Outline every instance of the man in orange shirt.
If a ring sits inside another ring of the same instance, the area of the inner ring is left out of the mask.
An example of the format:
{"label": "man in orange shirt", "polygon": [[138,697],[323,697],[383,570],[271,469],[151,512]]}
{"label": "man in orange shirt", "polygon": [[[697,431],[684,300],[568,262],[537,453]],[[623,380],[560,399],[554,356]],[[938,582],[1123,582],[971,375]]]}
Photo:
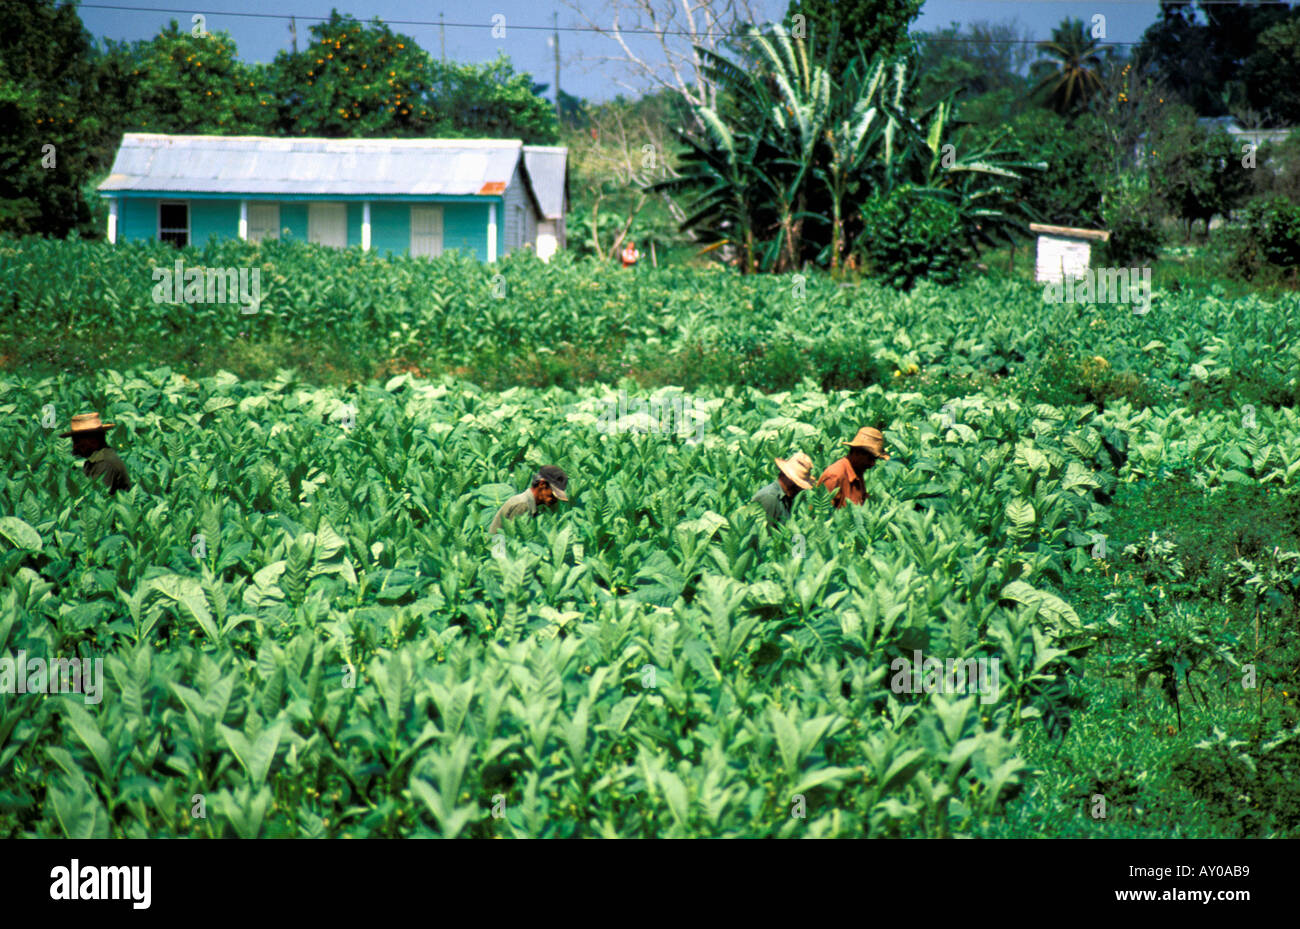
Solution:
{"label": "man in orange shirt", "polygon": [[877,460],[888,460],[890,456],[884,450],[883,435],[879,430],[863,426],[851,442],[843,443],[848,446],[848,454],[827,467],[817,482],[835,492],[833,504],[836,509],[848,502],[859,505],[865,501],[865,485],[862,477],[866,470],[872,468]]}

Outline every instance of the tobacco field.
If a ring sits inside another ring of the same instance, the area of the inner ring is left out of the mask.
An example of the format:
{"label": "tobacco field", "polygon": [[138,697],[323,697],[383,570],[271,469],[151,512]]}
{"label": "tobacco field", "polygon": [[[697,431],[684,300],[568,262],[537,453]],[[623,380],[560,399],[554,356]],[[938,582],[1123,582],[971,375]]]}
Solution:
{"label": "tobacco field", "polygon": [[[1300,514],[1296,514],[1300,421],[1296,408],[1300,300],[1158,292],[1151,310],[1044,304],[1033,286],[983,281],[910,293],[676,270],[610,276],[572,264],[391,261],[268,249],[263,312],[152,303],[149,264],[176,251],[23,241],[0,248],[6,351],[52,318],[69,340],[84,331],[106,350],[79,374],[0,374],[0,423],[7,445],[0,491],[0,654],[103,657],[103,697],[0,694],[0,836],[358,837],[1195,835],[1300,835],[1300,802],[1285,774],[1299,755]],[[325,387],[288,369],[257,378],[131,360],[133,338],[226,340],[331,338],[423,369]],[[825,493],[801,493],[788,524],[771,529],[749,498],[774,477],[773,458],[801,448],[821,471],[859,426],[880,423],[893,456],[867,473],[868,504],[834,511]],[[1173,502],[1243,500],[1243,513],[1273,513],[1259,541],[1198,570],[1159,523],[1138,534],[1124,506],[1145,488]],[[997,697],[891,690],[891,662],[915,653],[1001,662]],[[136,486],[111,498],[87,480],[58,433],[72,412],[101,410]],[[571,502],[487,535],[492,513],[544,463],[567,470]],[[510,358],[558,384],[492,389],[475,382],[475,360]],[[584,338],[623,369],[546,369],[536,359]],[[619,389],[657,409],[689,409],[687,428],[635,412],[609,423]],[[694,377],[673,387],[636,381],[656,364]],[[1178,758],[1154,791],[1140,771],[1159,754]],[[1249,802],[1219,796],[1226,772],[1251,784]],[[230,252],[182,251],[193,264],[241,264]],[[1111,804],[1108,818],[1088,814],[1096,794]]]}

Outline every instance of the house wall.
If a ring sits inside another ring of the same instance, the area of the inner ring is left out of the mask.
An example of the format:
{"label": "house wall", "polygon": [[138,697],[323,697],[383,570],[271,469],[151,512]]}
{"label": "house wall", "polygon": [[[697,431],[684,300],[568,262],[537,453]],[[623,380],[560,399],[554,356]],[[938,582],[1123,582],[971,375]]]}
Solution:
{"label": "house wall", "polygon": [[[535,252],[538,245],[538,224],[541,219],[526,188],[526,182],[520,167],[516,166],[514,173],[506,189],[504,201],[506,245],[510,250],[523,247],[529,243]],[[517,207],[523,207],[523,220],[519,229],[517,242],[511,242],[508,233],[510,228],[509,224]]]}
{"label": "house wall", "polygon": [[[487,248],[486,233],[488,217],[488,207],[486,203],[449,203],[444,205],[443,226],[443,252],[457,250],[483,261],[487,260]],[[498,255],[502,246],[503,233],[498,222]]]}
{"label": "house wall", "polygon": [[157,200],[149,199],[119,198],[118,240],[154,240],[157,236]]}
{"label": "house wall", "polygon": [[[487,240],[488,205],[485,201],[463,202],[446,202],[431,198],[427,201],[371,201],[371,249],[381,253],[405,255],[410,245],[410,208],[413,203],[434,202],[443,208],[443,252],[456,250],[482,261],[487,260]],[[167,199],[187,202],[189,206],[191,244],[203,245],[209,237],[234,238],[238,237],[239,199],[193,199],[177,197]],[[157,240],[159,198],[119,197],[118,240]],[[279,201],[281,237],[306,241],[308,236],[308,203],[304,201]],[[347,245],[359,247],[361,240],[362,202],[347,201]],[[498,255],[504,255],[505,233],[505,213],[501,200],[497,200],[498,226]]]}
{"label": "house wall", "polygon": [[[293,238],[306,241],[308,237],[308,207],[306,202],[280,202],[280,213],[281,235],[286,238]],[[285,229],[290,230],[285,233]]]}
{"label": "house wall", "polygon": [[190,240],[192,245],[200,246],[206,244],[210,237],[218,239],[238,237],[239,210],[239,202],[227,200],[189,200]]}
{"label": "house wall", "polygon": [[[187,200],[189,207],[190,243],[197,246],[205,245],[210,235],[220,238],[238,234],[239,201],[209,200]],[[157,240],[160,198],[121,198],[119,202],[118,239]]]}
{"label": "house wall", "polygon": [[371,202],[371,248],[379,254],[405,254],[410,245],[410,203],[379,202]]}

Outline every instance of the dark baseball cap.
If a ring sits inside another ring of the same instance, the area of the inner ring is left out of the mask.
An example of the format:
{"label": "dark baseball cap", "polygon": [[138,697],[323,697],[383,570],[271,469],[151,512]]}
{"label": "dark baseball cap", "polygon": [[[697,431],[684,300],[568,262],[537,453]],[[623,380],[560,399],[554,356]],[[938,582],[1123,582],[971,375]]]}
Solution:
{"label": "dark baseball cap", "polygon": [[556,466],[548,465],[540,468],[532,480],[534,484],[540,480],[549,484],[557,499],[564,501],[568,500],[565,490],[567,486],[568,478],[564,471]]}

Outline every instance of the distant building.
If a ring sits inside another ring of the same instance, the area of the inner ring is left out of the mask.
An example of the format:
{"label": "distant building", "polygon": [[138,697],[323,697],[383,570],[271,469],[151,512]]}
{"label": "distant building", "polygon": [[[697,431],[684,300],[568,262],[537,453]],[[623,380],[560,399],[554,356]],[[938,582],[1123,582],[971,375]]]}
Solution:
{"label": "distant building", "polygon": [[546,146],[524,146],[524,162],[541,210],[536,224],[535,245],[538,256],[547,261],[557,250],[564,248],[566,236],[565,221],[569,204],[567,176],[567,148]]}
{"label": "distant building", "polygon": [[[1266,143],[1276,144],[1287,139],[1295,130],[1291,128],[1265,129],[1246,129],[1232,116],[1198,118],[1197,123],[1207,131],[1212,133],[1220,129],[1227,133],[1237,143],[1234,147],[1238,153],[1243,154],[1242,147],[1247,144],[1252,144],[1258,147]],[[1135,162],[1140,166],[1146,163],[1146,142],[1147,134],[1143,133],[1139,138],[1134,151]]]}
{"label": "distant building", "polygon": [[1276,143],[1286,140],[1294,130],[1289,128],[1267,129],[1246,129],[1232,116],[1209,118],[1198,118],[1197,123],[1208,131],[1213,132],[1217,129],[1221,129],[1243,144],[1249,143],[1257,146],[1267,143]]}
{"label": "distant building", "polygon": [[1035,281],[1061,283],[1067,278],[1083,278],[1090,266],[1091,242],[1107,242],[1110,236],[1108,231],[1081,229],[1030,223],[1029,230],[1038,234],[1035,273]]}
{"label": "distant building", "polygon": [[109,203],[108,238],[162,240],[181,245],[202,243],[213,236],[257,240],[286,236],[327,245],[432,257],[455,249],[489,262],[520,248],[533,248],[544,259],[565,246],[565,221],[568,204],[567,149],[525,145],[517,140],[463,139],[319,139],[129,133],[124,136],[108,178],[97,188]]}

